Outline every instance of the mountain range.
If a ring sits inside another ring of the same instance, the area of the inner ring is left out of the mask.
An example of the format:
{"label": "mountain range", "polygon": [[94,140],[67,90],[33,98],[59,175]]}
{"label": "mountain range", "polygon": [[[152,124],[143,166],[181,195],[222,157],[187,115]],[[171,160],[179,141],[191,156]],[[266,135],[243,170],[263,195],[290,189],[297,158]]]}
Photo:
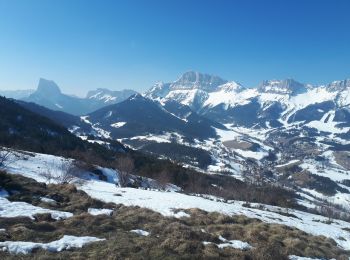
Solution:
{"label": "mountain range", "polygon": [[122,101],[136,93],[134,90],[127,90],[113,91],[101,88],[88,92],[86,98],[81,98],[65,94],[62,93],[59,87],[54,81],[40,78],[37,89],[35,90],[0,91],[0,95],[10,98],[21,100],[28,102],[32,102],[56,111],[60,111],[72,114],[73,115],[83,115],[94,111],[107,105],[114,104]]}
{"label": "mountain range", "polygon": [[[346,151],[349,146],[350,132],[350,80],[337,81],[321,86],[300,83],[292,79],[263,81],[258,87],[250,88],[233,81],[228,81],[216,76],[189,71],[185,73],[172,83],[157,83],[142,95],[131,90],[113,91],[106,89],[90,90],[85,98],[79,98],[63,94],[57,85],[52,81],[40,79],[37,90],[21,100],[26,108],[55,120],[78,135],[117,139],[134,148],[154,153],[160,156],[179,158],[179,154],[186,153],[205,153],[210,160],[200,166],[207,170],[223,169],[237,173],[242,171],[242,163],[236,158],[261,160],[273,152],[281,158],[288,158],[287,147],[282,149],[289,140],[302,140],[309,145],[317,144],[313,149],[322,152],[329,148],[340,151]],[[193,165],[198,165],[195,156],[181,156],[180,161]],[[52,110],[62,113],[50,112]]]}
{"label": "mountain range", "polygon": [[[280,80],[273,80],[263,81],[257,88],[247,88],[236,82],[228,82],[216,76],[211,76],[194,72],[187,72],[174,82],[170,83],[158,83],[148,91],[146,93],[146,97],[163,102],[170,100],[186,105],[199,114],[222,123],[228,123],[246,127],[258,127],[267,128],[283,126],[287,127],[293,123],[305,121],[305,123],[309,123],[314,120],[319,121],[323,117],[333,113],[332,122],[341,124],[348,121],[350,101],[350,80],[336,81],[326,85],[318,86],[300,83],[292,79]],[[309,113],[307,121],[300,115],[316,109],[316,113]],[[321,124],[317,130],[325,130],[327,126]],[[330,120],[324,123],[332,124]]]}
{"label": "mountain range", "polygon": [[[142,95],[131,90],[115,91],[100,89],[89,92],[86,98],[73,97],[62,93],[57,85],[52,81],[41,79],[36,91],[20,100],[11,101],[11,106],[22,107],[21,114],[29,113],[38,123],[43,117],[60,126],[63,136],[76,136],[85,141],[102,145],[109,149],[117,142],[127,147],[161,159],[168,159],[184,167],[211,174],[229,176],[248,182],[265,182],[283,186],[298,193],[305,200],[317,206],[326,198],[340,206],[350,202],[349,173],[350,165],[350,80],[335,81],[325,85],[304,84],[292,79],[263,81],[260,85],[254,88],[244,86],[234,81],[227,81],[219,77],[195,72],[187,72],[171,83],[157,83]],[[1,127],[9,140],[18,132],[17,128],[20,123],[12,113],[12,119],[4,122]],[[57,135],[58,130],[51,130],[44,124],[41,128],[32,132],[39,136],[42,130],[50,139]],[[10,102],[3,98],[2,103]]]}

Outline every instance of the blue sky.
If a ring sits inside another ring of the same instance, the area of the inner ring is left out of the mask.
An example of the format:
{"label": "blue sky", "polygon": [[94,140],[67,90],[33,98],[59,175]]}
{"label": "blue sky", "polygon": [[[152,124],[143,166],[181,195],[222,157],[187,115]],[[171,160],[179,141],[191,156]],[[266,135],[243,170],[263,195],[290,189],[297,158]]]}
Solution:
{"label": "blue sky", "polygon": [[349,17],[350,1],[332,0],[225,0],[134,0],[116,1],[62,0],[58,1],[42,0],[0,0],[0,89],[18,89],[35,88],[39,77],[55,80],[65,92],[83,95],[87,90],[102,87],[113,89],[131,88],[140,91],[146,90],[157,81],[173,81],[185,71],[192,70],[215,74],[229,80],[235,80],[247,86],[254,86],[264,79],[295,78],[300,81],[319,84],[350,77],[350,21]]}

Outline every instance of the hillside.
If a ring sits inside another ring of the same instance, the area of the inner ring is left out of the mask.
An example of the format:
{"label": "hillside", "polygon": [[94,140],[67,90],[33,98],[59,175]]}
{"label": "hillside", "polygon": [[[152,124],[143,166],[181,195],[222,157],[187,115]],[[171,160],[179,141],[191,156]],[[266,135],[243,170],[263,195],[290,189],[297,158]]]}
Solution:
{"label": "hillside", "polygon": [[[119,188],[120,173],[100,167],[101,174],[109,178],[105,180],[98,179],[95,171],[82,173],[68,184],[51,182],[37,171],[37,166],[44,167],[49,155],[32,154],[26,153],[24,157],[6,168],[11,174],[1,172],[0,185],[1,191],[0,202],[3,208],[0,212],[0,245],[2,249],[0,256],[4,259],[14,259],[19,256],[24,259],[45,257],[54,258],[77,258],[94,259],[98,257],[107,257],[112,254],[117,256],[136,258],[143,256],[154,258],[170,257],[175,259],[185,256],[190,258],[251,259],[287,259],[293,255],[309,257],[345,259],[349,253],[347,244],[350,239],[348,233],[349,223],[338,220],[329,223],[327,218],[291,209],[286,213],[284,209],[261,204],[249,204],[238,201],[227,201],[219,197],[181,194],[170,190],[166,192],[156,188],[157,182],[148,179],[141,183],[152,185],[147,188]],[[70,160],[51,156],[51,169],[58,175],[65,175],[65,170],[54,162],[70,163]],[[7,209],[16,206],[16,211]]]}

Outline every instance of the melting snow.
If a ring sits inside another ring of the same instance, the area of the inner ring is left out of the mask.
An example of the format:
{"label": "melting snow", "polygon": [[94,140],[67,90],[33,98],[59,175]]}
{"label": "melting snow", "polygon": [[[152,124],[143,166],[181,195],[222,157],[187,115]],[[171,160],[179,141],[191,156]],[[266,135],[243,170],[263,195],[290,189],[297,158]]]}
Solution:
{"label": "melting snow", "polygon": [[54,200],[49,198],[43,197],[42,197],[39,199],[43,202],[44,202],[55,205],[57,204],[57,201]]}
{"label": "melting snow", "polygon": [[113,210],[111,209],[101,209],[93,208],[89,208],[88,211],[89,214],[97,216],[95,215],[106,215],[111,216],[113,212]]}
{"label": "melting snow", "polygon": [[85,245],[91,243],[106,240],[98,238],[86,236],[80,237],[65,235],[61,239],[47,243],[23,242],[25,241],[10,241],[0,242],[0,247],[3,251],[7,251],[13,254],[26,254],[30,253],[35,249],[41,249],[46,250],[52,252],[59,252],[63,250],[68,250],[72,248],[81,248]]}
{"label": "melting snow", "polygon": [[[342,228],[350,228],[350,223],[338,220],[335,220],[331,225],[327,224],[327,218],[325,217],[304,212],[290,209],[290,213],[297,217],[292,217],[277,213],[283,212],[284,208],[275,207],[264,205],[269,211],[253,208],[247,208],[242,206],[243,202],[235,201],[231,201],[227,202],[215,200],[210,200],[205,198],[187,195],[175,192],[162,192],[158,191],[127,188],[118,188],[115,184],[116,172],[112,171],[108,179],[111,183],[90,179],[79,188],[85,191],[92,197],[107,202],[113,202],[117,204],[123,204],[127,206],[138,206],[148,208],[158,212],[166,216],[175,216],[176,209],[183,209],[198,208],[210,212],[217,212],[229,215],[244,215],[251,218],[256,218],[269,223],[277,223],[295,227],[308,233],[316,235],[322,235],[332,238],[342,247],[346,249],[350,249],[350,234]],[[49,162],[54,161],[53,165],[58,165],[54,162],[69,162],[69,159],[65,159],[49,155],[37,154],[33,154],[25,159],[19,160],[7,167],[8,172],[18,173],[28,177],[36,179],[38,181],[44,181],[39,174],[42,168]],[[54,211],[37,207],[23,202],[10,202],[5,198],[1,198],[0,204],[1,206],[0,213],[9,217],[26,215],[30,217],[38,213],[49,213],[53,214],[53,218],[65,218],[73,215],[67,212]],[[114,196],[119,193],[122,196]],[[108,175],[105,170],[104,174]],[[57,174],[61,174],[58,170]]]}
{"label": "melting snow", "polygon": [[190,217],[190,215],[183,211],[179,211],[176,213],[174,213],[174,217],[177,218]]}
{"label": "melting snow", "polygon": [[[289,258],[291,260],[325,260],[324,258],[320,259],[321,258],[315,258],[303,257],[294,255],[290,255]],[[336,260],[334,259],[329,259],[332,260]]]}
{"label": "melting snow", "polygon": [[248,250],[252,248],[252,247],[249,243],[238,240],[231,240],[224,243],[217,244],[210,242],[204,241],[203,244],[206,245],[211,244],[215,244],[217,247],[223,249],[221,248],[229,247],[242,250]]}
{"label": "melting snow", "polygon": [[148,236],[151,234],[149,232],[139,229],[134,229],[136,230],[132,230],[129,232],[135,233],[142,236]]}
{"label": "melting snow", "polygon": [[216,245],[220,248],[231,247],[236,249],[247,250],[251,249],[252,247],[249,243],[238,240],[228,240],[224,238],[221,236],[219,236],[219,241],[220,239],[223,243]]}
{"label": "melting snow", "polygon": [[[244,215],[250,218],[256,218],[269,223],[276,223],[294,227],[314,235],[322,235],[332,238],[342,247],[346,249],[350,249],[350,234],[342,228],[350,228],[350,223],[336,219],[331,225],[327,224],[327,218],[325,217],[304,212],[290,209],[290,213],[297,217],[289,217],[277,212],[283,212],[283,208],[264,205],[269,211],[252,208],[247,208],[242,206],[243,202],[233,201],[227,203],[219,201],[213,201],[203,198],[172,192],[164,192],[127,188],[119,188],[112,184],[99,181],[89,181],[80,188],[86,192],[92,197],[107,202],[111,202],[123,204],[127,206],[138,206],[148,208],[167,216],[174,216],[174,209],[183,209],[198,208],[210,212],[217,212],[229,215]],[[123,196],[116,196],[113,194],[120,194]]]}
{"label": "melting snow", "polygon": [[5,198],[0,198],[0,217],[10,218],[22,216],[27,217],[34,219],[34,215],[38,214],[49,213],[50,213],[52,218],[57,220],[61,219],[65,219],[73,216],[73,214],[69,212],[67,212],[52,210],[39,207],[29,204],[25,202],[11,202]]}

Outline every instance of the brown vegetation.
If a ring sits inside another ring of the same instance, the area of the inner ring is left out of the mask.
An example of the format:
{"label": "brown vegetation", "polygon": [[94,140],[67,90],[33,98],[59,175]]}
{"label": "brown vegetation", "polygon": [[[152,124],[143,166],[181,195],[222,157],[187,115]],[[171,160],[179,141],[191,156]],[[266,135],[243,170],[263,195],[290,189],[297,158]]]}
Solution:
{"label": "brown vegetation", "polygon": [[[192,217],[179,219],[165,217],[148,209],[103,203],[92,199],[83,192],[76,190],[72,184],[56,185],[44,185],[23,177],[1,173],[0,185],[8,190],[15,187],[20,193],[9,196],[9,200],[22,200],[45,207],[54,207],[36,200],[37,195],[53,198],[59,202],[55,209],[73,212],[74,216],[68,219],[60,221],[54,221],[46,214],[36,216],[35,221],[28,218],[0,218],[0,228],[6,228],[5,232],[0,233],[0,240],[46,242],[59,239],[64,235],[93,236],[108,239],[104,241],[90,244],[81,249],[75,249],[58,253],[52,253],[41,250],[36,251],[31,254],[24,256],[11,255],[5,252],[0,252],[0,259],[149,259],[287,259],[287,256],[292,254],[302,256],[344,259],[350,253],[338,248],[333,240],[320,236],[311,236],[297,229],[275,224],[268,224],[255,219],[250,219],[244,216],[228,216],[217,213],[210,213],[197,209],[185,210]],[[215,244],[203,245],[204,240],[218,244],[220,235],[229,240],[237,239],[250,243],[254,248],[246,251],[230,248],[219,249]],[[112,216],[101,215],[96,217],[86,213],[88,207],[115,209]],[[133,229],[142,229],[150,232],[150,236],[145,237],[129,232]]]}
{"label": "brown vegetation", "polygon": [[115,168],[118,170],[119,174],[119,184],[121,187],[125,187],[129,184],[130,178],[130,177],[134,172],[134,161],[131,157],[127,156],[121,156],[115,160]]}

